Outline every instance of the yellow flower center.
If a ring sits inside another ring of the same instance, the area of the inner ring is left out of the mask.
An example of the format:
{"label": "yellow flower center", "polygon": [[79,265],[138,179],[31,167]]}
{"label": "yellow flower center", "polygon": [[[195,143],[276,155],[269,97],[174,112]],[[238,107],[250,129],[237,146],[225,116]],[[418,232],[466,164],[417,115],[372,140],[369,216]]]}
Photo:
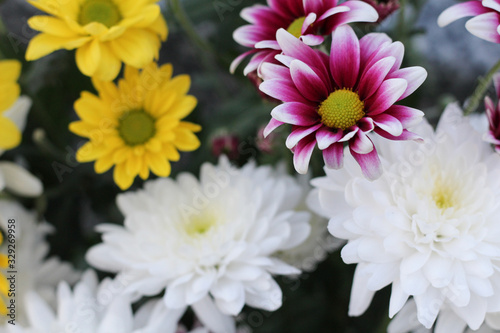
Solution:
{"label": "yellow flower center", "polygon": [[189,221],[185,227],[186,232],[190,236],[197,236],[205,234],[209,230],[216,224],[217,220],[213,214],[204,212],[206,213],[201,213],[194,216],[189,219]]}
{"label": "yellow flower center", "polygon": [[111,0],[87,0],[82,4],[79,16],[79,23],[84,26],[92,22],[98,22],[104,25],[109,28],[117,24],[122,18],[120,11],[117,5]]}
{"label": "yellow flower center", "polygon": [[328,98],[321,103],[317,111],[321,118],[321,122],[325,125],[332,128],[339,128],[344,130],[354,125],[365,115],[364,110],[364,102],[360,100],[359,95],[349,89],[344,88],[344,89],[333,91],[328,97]]}
{"label": "yellow flower center", "polygon": [[304,16],[296,19],[291,23],[287,29],[287,31],[297,38],[301,37],[302,27],[306,17]]}
{"label": "yellow flower center", "polygon": [[435,184],[434,188],[432,192],[432,198],[435,202],[436,206],[442,210],[453,207],[456,203],[456,199],[454,194],[457,190],[443,183],[442,181],[438,180]]}
{"label": "yellow flower center", "polygon": [[155,123],[155,119],[143,110],[134,110],[127,112],[120,118],[118,128],[117,128],[120,136],[124,140],[127,145],[132,146],[143,144],[145,143],[154,136],[156,132]]}

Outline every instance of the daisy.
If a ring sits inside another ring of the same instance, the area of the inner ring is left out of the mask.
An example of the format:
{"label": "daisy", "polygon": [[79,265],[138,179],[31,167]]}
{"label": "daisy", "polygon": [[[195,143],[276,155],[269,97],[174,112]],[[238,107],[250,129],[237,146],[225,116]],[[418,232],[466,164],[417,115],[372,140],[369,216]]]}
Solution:
{"label": "daisy", "polygon": [[[178,322],[183,314],[181,310],[167,309],[163,303],[154,300],[146,303],[133,315],[130,295],[121,294],[119,290],[124,288],[125,281],[115,281],[108,278],[99,283],[94,271],[88,270],[83,275],[81,280],[77,283],[72,291],[66,282],[62,282],[58,285],[56,311],[36,292],[29,292],[25,299],[28,315],[28,323],[24,325],[15,325],[6,324],[2,332],[13,333],[48,333],[71,332],[100,333],[176,333],[178,326]],[[224,332],[215,330],[214,333],[222,333]]]}
{"label": "daisy", "polygon": [[[28,211],[15,201],[0,200],[0,228],[5,235],[7,235],[1,250],[2,253],[9,253],[7,244],[11,244],[8,229],[14,229],[15,258],[14,269],[8,269],[17,271],[16,278],[16,323],[26,324],[28,314],[27,303],[22,301],[29,292],[33,291],[37,293],[50,305],[55,304],[57,284],[62,280],[72,284],[78,279],[79,275],[70,264],[61,261],[56,257],[48,257],[49,245],[46,240],[47,235],[54,232],[54,228],[47,223],[38,223],[36,212]],[[0,291],[4,291],[4,278],[1,278]],[[10,317],[4,317],[1,322],[7,321]],[[0,262],[4,263],[4,258],[0,258]],[[4,270],[4,274],[11,275]]]}
{"label": "daisy", "polygon": [[498,73],[493,76],[493,81],[497,96],[496,103],[488,96],[485,97],[485,106],[487,118],[488,118],[489,126],[488,132],[484,136],[484,140],[493,144],[497,152],[500,153],[500,103],[498,103],[498,98],[500,98],[500,73]]}
{"label": "daisy", "polygon": [[232,167],[224,156],[217,166],[206,163],[202,166],[199,181],[193,175],[185,173],[178,176],[177,181],[167,178],[148,181],[143,190],[118,195],[117,203],[125,218],[124,226],[107,224],[96,227],[102,234],[103,242],[91,248],[86,257],[88,262],[95,267],[106,271],[119,272],[118,276],[129,274],[135,276],[125,291],[143,295],[155,295],[166,289],[163,299],[168,308],[177,308],[191,305],[194,309],[207,307],[214,303],[224,314],[238,315],[245,304],[273,312],[282,304],[282,291],[271,275],[283,275],[298,274],[299,270],[274,257],[274,253],[295,247],[302,243],[309,234],[309,212],[295,210],[304,194],[301,188],[291,176],[278,173],[268,166],[257,166],[252,162],[239,169]]}
{"label": "daisy", "polygon": [[380,162],[375,147],[367,134],[373,132],[391,140],[409,140],[419,138],[406,129],[419,122],[424,114],[420,111],[409,107],[393,104],[414,92],[426,78],[427,72],[421,67],[400,68],[405,47],[399,42],[393,42],[386,34],[376,33],[369,34],[358,40],[352,28],[346,25],[336,28],[332,36],[332,45],[330,57],[322,52],[314,50],[283,29],[277,31],[277,40],[284,53],[275,57],[284,65],[264,63],[261,68],[264,81],[260,86],[261,91],[284,102],[271,111],[272,118],[265,131],[265,136],[284,123],[293,124],[292,131],[286,141],[286,146],[294,152],[294,166],[298,173],[306,173],[313,150],[316,145],[322,150],[325,163],[328,168],[341,169],[343,162],[344,142],[348,145],[351,153],[361,167],[366,177],[374,179],[381,175]]}
{"label": "daisy", "polygon": [[30,41],[26,53],[26,60],[35,60],[47,55],[59,49],[76,50],[76,62],[78,67],[83,74],[106,81],[113,80],[118,75],[122,63],[141,69],[158,57],[161,42],[167,39],[167,27],[156,0],[137,1],[111,0],[79,0],[69,1],[47,0],[32,0],[27,2],[51,16],[34,16],[28,20],[29,26],[33,29],[41,32]]}
{"label": "daisy", "polygon": [[498,28],[500,25],[500,4],[495,0],[473,0],[454,5],[445,10],[438,18],[438,26],[443,27],[461,18],[465,17],[474,16],[473,18],[468,20],[465,26],[470,33],[485,40],[495,43],[500,43],[500,31]]}
{"label": "daisy", "polygon": [[276,32],[281,28],[285,29],[297,38],[301,37],[303,41],[310,45],[320,45],[324,40],[323,35],[328,35],[337,27],[343,24],[355,22],[375,22],[378,17],[377,12],[369,5],[360,1],[348,1],[338,4],[338,0],[297,0],[285,1],[267,0],[267,6],[259,4],[243,9],[240,16],[250,23],[235,30],[233,34],[235,41],[244,46],[252,49],[237,57],[230,66],[232,74],[238,65],[249,55],[253,55],[249,63],[244,70],[245,76],[256,70],[261,63],[272,60],[276,54],[280,54],[280,46],[276,40]]}
{"label": "daisy", "polygon": [[197,103],[196,97],[186,95],[190,85],[190,76],[181,74],[172,78],[172,66],[168,64],[159,67],[153,62],[141,71],[129,66],[125,67],[124,78],[119,80],[118,85],[108,82],[93,80],[94,85],[98,92],[98,96],[84,91],[74,105],[77,114],[82,120],[71,123],[69,128],[73,133],[91,139],[77,151],[76,158],[79,162],[95,161],[95,173],[102,173],[114,166],[114,181],[123,190],[129,188],[137,175],[147,180],[150,171],[161,177],[168,177],[171,171],[170,161],[176,161],[180,159],[179,151],[192,151],[200,147],[200,142],[194,134],[202,129],[199,125],[181,120],[192,112]]}
{"label": "daisy", "polygon": [[375,292],[392,283],[389,313],[391,318],[401,309],[411,295],[415,301],[417,311],[416,320],[427,328],[432,327],[438,314],[456,325],[460,323],[476,331],[483,323],[488,312],[500,312],[500,245],[498,217],[500,213],[500,156],[492,151],[464,117],[457,105],[452,104],[444,111],[436,132],[426,123],[415,129],[426,141],[420,145],[415,143],[386,145],[380,145],[382,155],[387,166],[386,172],[377,181],[369,182],[360,175],[360,171],[352,167],[336,172],[326,169],[327,177],[314,180],[313,185],[317,187],[320,208],[330,215],[329,230],[334,236],[348,240],[341,253],[344,262],[358,264],[354,276],[349,313],[356,316],[361,314],[367,309]]}

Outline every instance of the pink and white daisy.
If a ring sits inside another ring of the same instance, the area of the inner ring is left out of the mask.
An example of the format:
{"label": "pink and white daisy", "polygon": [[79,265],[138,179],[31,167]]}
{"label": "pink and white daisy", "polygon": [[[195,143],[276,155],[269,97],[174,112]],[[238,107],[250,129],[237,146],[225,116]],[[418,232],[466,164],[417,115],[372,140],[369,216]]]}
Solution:
{"label": "pink and white daisy", "polygon": [[253,49],[238,56],[231,65],[231,72],[235,71],[236,67],[249,55],[254,55],[244,70],[244,75],[256,70],[263,61],[272,61],[276,55],[282,52],[276,40],[276,32],[282,27],[296,37],[300,37],[307,45],[320,45],[324,39],[322,35],[328,35],[337,27],[343,24],[355,22],[374,22],[378,20],[378,15],[374,8],[364,2],[352,0],[346,1],[339,5],[337,0],[289,0],[285,1],[273,0],[267,0],[267,6],[259,4],[243,9],[240,16],[250,23],[235,30],[233,36],[238,43]]}
{"label": "pink and white daisy", "polygon": [[346,142],[353,156],[360,165],[365,176],[371,179],[377,178],[381,174],[380,161],[376,150],[367,133],[374,132],[385,138],[392,140],[403,140],[418,139],[417,135],[408,131],[407,128],[419,122],[423,116],[423,112],[410,107],[393,104],[414,92],[425,80],[427,73],[421,66],[400,69],[404,51],[403,43],[393,42],[386,34],[378,33],[368,34],[359,41],[351,27],[344,25],[336,29],[332,35],[332,46],[330,56],[320,51],[313,49],[283,29],[277,31],[277,40],[284,53],[275,57],[285,66],[268,63],[262,65],[261,70],[264,80],[260,87],[261,91],[284,102],[271,111],[272,118],[264,131],[266,136],[279,126],[285,123],[293,125],[292,130],[286,141],[286,146],[294,152],[294,166],[298,173],[306,173],[313,150],[317,144],[322,153],[327,168],[340,169],[343,164],[343,147]]}
{"label": "pink and white daisy", "polygon": [[496,43],[500,43],[500,0],[473,0],[457,4],[446,9],[438,18],[438,24],[441,28],[448,24],[464,17],[475,16],[468,20],[465,26],[470,33],[485,40]]}
{"label": "pink and white daisy", "polygon": [[495,104],[490,97],[486,96],[485,101],[486,114],[488,119],[489,125],[489,131],[484,135],[483,139],[488,142],[492,143],[494,146],[496,151],[500,153],[500,103],[498,103],[498,98],[500,98],[500,73],[496,73],[493,78],[494,85],[497,96],[497,101]]}

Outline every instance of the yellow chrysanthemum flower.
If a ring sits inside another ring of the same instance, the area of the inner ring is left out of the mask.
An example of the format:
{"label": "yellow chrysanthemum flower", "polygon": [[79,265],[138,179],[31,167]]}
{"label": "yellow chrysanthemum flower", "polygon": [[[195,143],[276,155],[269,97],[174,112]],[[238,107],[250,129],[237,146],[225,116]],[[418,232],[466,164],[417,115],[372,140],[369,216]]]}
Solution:
{"label": "yellow chrysanthemum flower", "polygon": [[142,68],[158,57],[161,40],[166,40],[168,31],[166,23],[155,0],[31,0],[30,3],[37,8],[53,16],[35,16],[29,19],[28,23],[31,28],[41,32],[30,41],[26,54],[26,60],[36,60],[59,49],[76,50],[76,63],[81,72],[86,75],[107,81],[113,80],[118,74],[121,68],[121,62],[137,68]]}
{"label": "yellow chrysanthemum flower", "polygon": [[[8,298],[9,289],[9,285],[8,281],[6,277],[3,273],[0,272],[0,315],[6,315],[7,313],[7,308],[5,303],[4,298]],[[2,253],[1,255],[0,253],[0,269],[4,270],[8,268],[8,259],[7,255]],[[0,246],[3,242],[3,236],[1,232],[0,235]]]}
{"label": "yellow chrysanthemum flower", "polygon": [[10,149],[16,147],[21,142],[21,133],[20,131],[12,120],[4,116],[4,112],[10,108],[18,98],[20,94],[20,88],[17,83],[21,70],[21,63],[16,60],[5,60],[0,62],[0,142],[0,149]]}
{"label": "yellow chrysanthemum flower", "polygon": [[190,76],[181,74],[172,79],[172,66],[168,64],[158,67],[154,62],[141,71],[129,66],[125,67],[124,79],[119,80],[118,84],[93,79],[93,83],[98,92],[99,96],[84,91],[74,105],[76,112],[82,120],[71,123],[69,127],[71,131],[90,140],[79,149],[76,155],[77,161],[82,162],[96,161],[94,166],[96,173],[102,173],[108,170],[114,165],[114,181],[123,190],[129,188],[138,174],[143,180],[148,178],[150,169],[156,175],[164,177],[169,176],[171,169],[169,161],[176,161],[180,159],[179,151],[193,151],[199,147],[200,143],[194,133],[201,130],[201,126],[180,120],[191,113],[197,103],[196,97],[187,95],[190,85]]}

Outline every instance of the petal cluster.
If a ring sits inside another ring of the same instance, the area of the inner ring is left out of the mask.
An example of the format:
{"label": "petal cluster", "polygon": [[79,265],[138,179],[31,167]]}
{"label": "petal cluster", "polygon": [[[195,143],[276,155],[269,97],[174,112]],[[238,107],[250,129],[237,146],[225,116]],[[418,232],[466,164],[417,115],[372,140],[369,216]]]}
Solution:
{"label": "petal cluster", "polygon": [[355,22],[375,22],[378,18],[377,12],[369,5],[360,1],[351,0],[338,4],[338,0],[293,0],[287,1],[267,0],[267,6],[259,4],[243,9],[240,16],[250,23],[235,30],[232,37],[240,44],[253,49],[244,53],[235,59],[231,65],[231,73],[248,56],[252,55],[251,60],[244,70],[245,75],[256,70],[261,63],[272,61],[275,55],[280,53],[280,46],[276,40],[276,32],[281,28],[286,29],[294,35],[310,45],[322,44],[324,35],[328,35],[337,27],[344,24]]}
{"label": "petal cluster", "polygon": [[26,60],[35,60],[61,49],[71,50],[76,49],[76,62],[81,72],[86,75],[107,81],[115,79],[120,71],[122,62],[133,67],[142,68],[158,57],[161,41],[166,40],[168,30],[156,0],[137,1],[129,0],[81,0],[69,1],[47,0],[33,0],[29,3],[51,16],[35,16],[29,19],[28,23],[31,28],[41,32],[30,41],[26,53]]}
{"label": "petal cluster", "polygon": [[147,182],[143,190],[119,195],[117,203],[125,217],[124,226],[106,224],[97,227],[102,232],[103,242],[91,248],[87,254],[87,261],[97,268],[135,277],[127,288],[127,292],[133,292],[143,295],[155,295],[167,288],[163,300],[168,307],[177,308],[191,304],[195,309],[205,302],[214,302],[224,314],[238,315],[245,304],[270,311],[275,310],[282,305],[282,291],[271,275],[299,274],[299,270],[274,257],[275,253],[297,246],[307,238],[310,230],[308,212],[295,210],[304,194],[293,178],[287,175],[279,175],[269,167],[256,167],[253,163],[237,169],[229,165],[228,159],[222,159],[217,167],[207,163],[202,166],[200,180],[187,173],[179,175],[176,181],[169,179],[159,179]]}
{"label": "petal cluster", "polygon": [[381,145],[381,154],[389,167],[382,177],[371,183],[360,176],[360,172],[350,168],[337,173],[326,170],[327,177],[314,180],[321,209],[330,215],[329,230],[334,236],[348,240],[341,253],[344,262],[357,264],[353,284],[349,311],[351,315],[360,315],[367,309],[375,292],[392,284],[389,314],[392,318],[400,310],[411,295],[415,301],[417,312],[415,319],[427,328],[431,328],[439,314],[445,323],[451,317],[456,325],[468,326],[475,331],[484,323],[487,313],[499,312],[500,306],[500,282],[499,257],[500,249],[498,217],[500,213],[500,157],[490,149],[461,113],[457,105],[450,105],[443,115],[435,134],[428,123],[416,129],[425,139],[423,146],[411,142],[407,148],[397,144]]}
{"label": "petal cluster", "polygon": [[69,127],[72,132],[90,140],[79,149],[76,156],[77,161],[82,162],[95,161],[95,171],[101,174],[114,166],[114,181],[122,189],[129,188],[137,176],[147,180],[150,171],[159,176],[166,177],[170,175],[171,169],[170,161],[178,161],[180,157],[179,151],[192,151],[200,147],[200,142],[194,134],[202,129],[199,125],[181,120],[191,113],[197,103],[196,98],[187,94],[190,87],[190,77],[186,75],[172,76],[173,67],[169,64],[158,67],[154,62],[140,71],[126,65],[124,77],[117,84],[96,80],[92,80],[98,92],[98,96],[88,92],[82,92],[81,97],[75,103],[75,110],[81,120],[71,123]]}
{"label": "petal cluster", "polygon": [[489,125],[489,130],[484,136],[484,140],[493,144],[496,151],[500,153],[500,103],[497,101],[500,97],[500,73],[496,73],[493,78],[494,85],[497,97],[496,99],[496,103],[488,96],[485,97],[485,107]]}
{"label": "petal cluster", "polygon": [[438,25],[443,27],[461,18],[473,16],[474,17],[468,20],[465,26],[470,33],[485,40],[495,43],[500,43],[500,2],[496,0],[472,0],[454,5],[445,10],[438,18]]}
{"label": "petal cluster", "polygon": [[[286,141],[286,146],[294,152],[294,167],[300,173],[306,173],[313,150],[316,144],[322,152],[326,167],[337,169],[342,168],[343,162],[344,143],[348,145],[351,153],[361,166],[364,174],[369,178],[374,179],[381,175],[380,161],[375,147],[367,134],[372,132],[391,140],[401,140],[418,139],[407,128],[419,122],[424,115],[421,111],[408,107],[394,104],[415,91],[425,80],[427,73],[422,67],[400,68],[405,48],[400,42],[393,42],[386,34],[378,33],[368,34],[359,40],[351,27],[344,25],[336,29],[332,35],[331,55],[313,49],[283,29],[277,31],[277,41],[284,52],[276,57],[281,64],[264,63],[261,68],[264,81],[260,86],[260,90],[284,103],[271,110],[272,119],[263,134],[267,135],[282,124],[292,124],[292,131]],[[321,114],[323,104],[331,109],[326,108],[327,117]]]}

